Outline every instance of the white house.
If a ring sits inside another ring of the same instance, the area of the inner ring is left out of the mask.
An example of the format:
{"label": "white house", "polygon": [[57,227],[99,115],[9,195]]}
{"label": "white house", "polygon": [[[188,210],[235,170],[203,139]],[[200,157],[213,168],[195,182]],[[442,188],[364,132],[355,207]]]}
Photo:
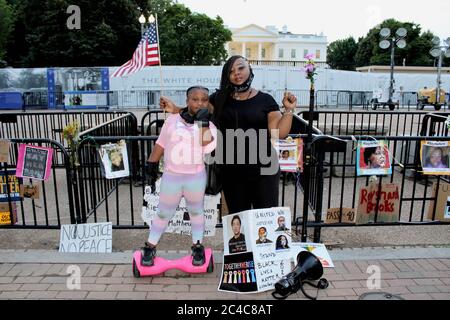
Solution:
{"label": "white house", "polygon": [[267,26],[264,28],[254,24],[251,24],[241,28],[229,28],[232,32],[232,41],[225,45],[230,56],[235,54],[244,55],[248,60],[267,61],[305,61],[305,55],[310,53],[314,54],[315,61],[325,63],[327,54],[327,37],[321,33],[320,35],[306,34],[294,34],[288,31],[286,26],[283,27],[282,31],[278,31],[276,27],[272,26]]}

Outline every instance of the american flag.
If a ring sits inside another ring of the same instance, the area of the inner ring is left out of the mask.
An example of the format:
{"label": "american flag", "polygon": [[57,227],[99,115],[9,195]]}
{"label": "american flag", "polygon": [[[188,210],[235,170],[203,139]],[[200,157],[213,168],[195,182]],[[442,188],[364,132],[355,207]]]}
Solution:
{"label": "american flag", "polygon": [[131,59],[116,70],[112,75],[112,77],[121,77],[129,75],[143,69],[146,66],[156,65],[159,64],[159,52],[157,34],[157,30],[156,21],[152,23],[151,22],[148,28],[145,32]]}

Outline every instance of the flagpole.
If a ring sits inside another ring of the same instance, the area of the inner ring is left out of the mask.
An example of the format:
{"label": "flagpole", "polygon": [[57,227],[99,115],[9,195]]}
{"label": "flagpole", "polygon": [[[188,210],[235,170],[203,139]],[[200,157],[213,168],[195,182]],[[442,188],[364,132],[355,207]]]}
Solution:
{"label": "flagpole", "polygon": [[[164,83],[163,85],[163,75],[162,71],[161,58],[160,51],[161,49],[159,39],[159,35],[158,16],[156,12],[155,14],[156,32],[157,36],[158,50],[158,55],[160,74],[160,98],[162,95]],[[164,114],[164,118],[166,121],[166,114],[165,109],[163,110]]]}

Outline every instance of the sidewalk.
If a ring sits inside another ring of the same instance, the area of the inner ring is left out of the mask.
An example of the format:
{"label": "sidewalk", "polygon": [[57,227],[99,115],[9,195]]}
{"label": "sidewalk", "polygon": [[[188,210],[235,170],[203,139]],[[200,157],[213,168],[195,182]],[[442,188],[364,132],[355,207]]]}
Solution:
{"label": "sidewalk", "polygon": [[[213,273],[197,275],[191,275],[175,270],[168,271],[162,276],[151,278],[135,278],[132,273],[131,261],[132,251],[107,254],[65,254],[47,250],[0,250],[0,299],[153,299],[186,300],[190,299],[203,300],[207,299],[222,300],[272,300],[271,291],[255,294],[240,294],[217,291],[222,269],[222,251],[214,254],[215,268]],[[440,300],[450,300],[450,247],[410,247],[386,248],[336,249],[328,250],[336,268],[326,268],[323,276],[329,280],[330,286],[325,290],[320,291],[319,300],[357,300],[365,293],[383,292],[409,300],[435,299]],[[81,273],[81,290],[69,290],[67,284],[70,274],[68,267],[74,265],[79,266]],[[368,271],[368,266],[378,266],[381,272],[381,288],[374,290],[367,289],[367,280],[372,275]],[[165,251],[158,254],[167,258],[174,258],[188,253],[182,252]],[[287,299],[305,299],[300,291]],[[315,290],[307,290],[311,295],[315,295]]]}

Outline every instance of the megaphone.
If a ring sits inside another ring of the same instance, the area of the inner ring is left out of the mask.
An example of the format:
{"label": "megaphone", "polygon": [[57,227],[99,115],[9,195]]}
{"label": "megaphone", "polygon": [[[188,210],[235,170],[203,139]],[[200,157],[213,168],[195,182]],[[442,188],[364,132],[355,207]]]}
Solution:
{"label": "megaphone", "polygon": [[[275,291],[271,293],[273,297],[277,299],[286,299],[290,294],[295,293],[300,289],[306,297],[312,300],[316,300],[318,296],[314,297],[309,295],[304,291],[303,284],[306,283],[318,289],[324,289],[328,287],[328,281],[323,278],[319,279],[323,274],[323,267],[319,259],[315,255],[308,251],[302,251],[297,256],[297,264],[293,271],[280,279],[275,285]],[[308,280],[317,280],[320,279],[316,285]]]}

